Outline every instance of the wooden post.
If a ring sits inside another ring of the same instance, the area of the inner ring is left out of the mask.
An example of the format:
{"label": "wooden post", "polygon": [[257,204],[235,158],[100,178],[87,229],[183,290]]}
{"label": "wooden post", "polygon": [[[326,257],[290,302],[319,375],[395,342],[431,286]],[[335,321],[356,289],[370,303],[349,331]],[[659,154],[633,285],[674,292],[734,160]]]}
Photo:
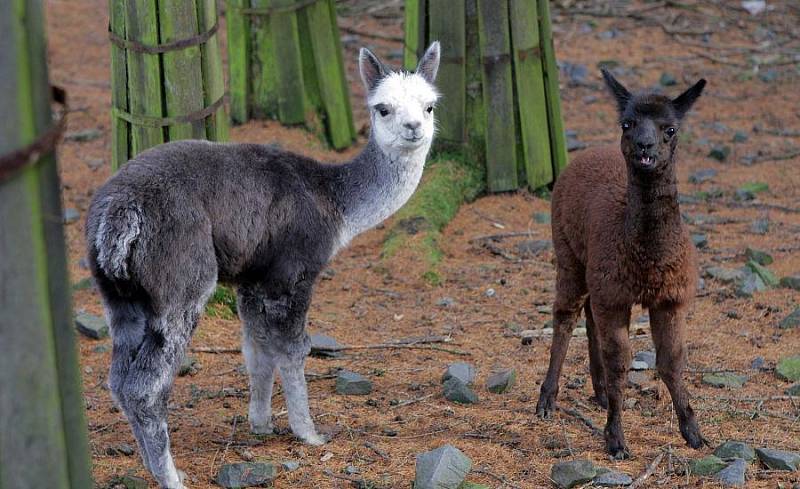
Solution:
{"label": "wooden post", "polygon": [[[247,116],[276,119],[287,125],[303,124],[312,131],[321,133],[334,149],[342,149],[352,144],[356,134],[354,129],[335,10],[334,0],[251,0],[249,7],[246,0],[228,0],[228,12],[234,21],[228,32],[235,37],[235,42],[229,44],[229,58],[236,61],[231,63],[230,79],[236,107],[234,122],[243,122]],[[244,108],[240,102],[246,98],[237,94],[247,91],[241,66],[249,63],[249,78],[252,82],[252,92]],[[242,39],[246,44],[247,60],[241,61]],[[250,35],[241,33],[246,25]]]}
{"label": "wooden post", "polygon": [[228,63],[230,76],[229,87],[231,100],[230,104],[231,118],[234,123],[245,123],[249,117],[248,107],[251,103],[251,69],[249,60],[251,56],[250,49],[250,17],[243,14],[242,10],[246,4],[246,0],[229,0],[226,16],[228,52]]}
{"label": "wooden post", "polygon": [[421,49],[434,40],[442,41],[442,58],[437,85],[443,96],[437,112],[439,127],[436,150],[460,149],[469,160],[485,166],[487,187],[491,191],[513,190],[525,184],[533,189],[550,184],[567,162],[558,90],[558,74],[553,49],[547,0],[406,0],[406,16],[404,62],[406,69],[414,69]]}
{"label": "wooden post", "polygon": [[112,165],[115,170],[127,160],[144,150],[164,142],[182,139],[199,139],[226,140],[228,119],[224,105],[224,86],[221,61],[216,35],[218,26],[215,0],[172,0],[168,2],[152,0],[109,0],[112,49]]}
{"label": "wooden post", "polygon": [[[69,297],[61,219],[60,191],[52,144],[33,152],[38,160],[0,178],[0,351],[0,456],[0,489],[38,487],[73,489],[93,487],[89,469],[89,452]],[[0,0],[0,78],[0,92],[9,95],[0,99],[0,108],[7,117],[0,118],[0,158],[42,140],[52,127],[41,2]]]}

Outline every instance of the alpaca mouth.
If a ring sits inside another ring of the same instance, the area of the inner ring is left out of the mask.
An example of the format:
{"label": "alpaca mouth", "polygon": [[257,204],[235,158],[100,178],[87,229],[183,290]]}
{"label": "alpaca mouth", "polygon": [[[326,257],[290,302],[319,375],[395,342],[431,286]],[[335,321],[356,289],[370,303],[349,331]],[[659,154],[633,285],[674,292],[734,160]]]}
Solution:
{"label": "alpaca mouth", "polygon": [[423,139],[422,136],[406,137],[404,136],[401,138],[408,142],[414,143],[418,143],[419,142]]}
{"label": "alpaca mouth", "polygon": [[653,157],[644,155],[639,158],[639,162],[643,168],[652,168],[655,164],[655,160]]}

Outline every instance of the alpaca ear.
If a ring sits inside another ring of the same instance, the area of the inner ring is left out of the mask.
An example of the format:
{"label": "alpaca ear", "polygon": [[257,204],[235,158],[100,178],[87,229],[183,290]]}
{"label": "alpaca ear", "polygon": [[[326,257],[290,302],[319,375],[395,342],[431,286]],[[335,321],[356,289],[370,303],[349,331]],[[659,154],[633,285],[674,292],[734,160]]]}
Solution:
{"label": "alpaca ear", "polygon": [[438,41],[434,41],[428,48],[419,62],[415,72],[420,75],[428,82],[433,84],[436,78],[440,62],[440,44]]}
{"label": "alpaca ear", "polygon": [[631,94],[611,73],[604,69],[601,69],[602,75],[607,86],[611,93],[614,97],[617,104],[618,112],[622,114],[631,98]]}
{"label": "alpaca ear", "polygon": [[699,81],[676,98],[671,102],[679,118],[683,118],[700,96],[706,84],[706,79],[700,79]]}
{"label": "alpaca ear", "polygon": [[388,71],[379,59],[369,49],[362,47],[359,54],[359,64],[360,74],[363,82],[368,91],[372,91],[380,80],[385,77]]}

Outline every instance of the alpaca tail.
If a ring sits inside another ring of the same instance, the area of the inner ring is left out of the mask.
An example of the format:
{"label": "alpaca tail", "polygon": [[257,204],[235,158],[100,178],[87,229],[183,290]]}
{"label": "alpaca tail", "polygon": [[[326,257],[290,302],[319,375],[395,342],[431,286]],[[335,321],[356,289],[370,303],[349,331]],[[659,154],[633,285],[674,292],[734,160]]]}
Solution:
{"label": "alpaca tail", "polygon": [[94,241],[97,252],[97,263],[100,269],[110,278],[125,280],[130,279],[129,260],[132,246],[141,233],[143,217],[141,208],[138,204],[129,202],[119,202],[110,199],[100,219]]}

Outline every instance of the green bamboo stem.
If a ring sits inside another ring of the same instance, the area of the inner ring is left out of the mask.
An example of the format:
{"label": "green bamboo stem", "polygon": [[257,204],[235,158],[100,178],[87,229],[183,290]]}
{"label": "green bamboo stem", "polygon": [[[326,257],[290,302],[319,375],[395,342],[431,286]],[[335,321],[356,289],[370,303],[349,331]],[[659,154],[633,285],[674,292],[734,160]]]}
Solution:
{"label": "green bamboo stem", "polygon": [[230,114],[233,122],[239,124],[246,122],[248,118],[248,108],[251,102],[250,63],[250,19],[242,13],[240,9],[250,5],[247,0],[229,0],[226,12],[230,103]]}
{"label": "green bamboo stem", "polygon": [[[302,62],[296,12],[292,11],[278,11],[269,16],[271,35],[271,41],[275,47],[276,58],[279,62],[277,73],[278,110],[279,118],[283,124],[301,124],[305,122],[306,115],[305,106],[305,91],[302,73]],[[291,6],[296,0],[272,0],[271,5],[275,7],[284,7]]]}
{"label": "green bamboo stem", "polygon": [[[250,25],[252,41],[251,75],[252,85],[252,113],[257,118],[278,118],[278,75],[279,65],[277,58],[276,46],[272,41],[272,25],[268,16],[259,15],[250,17]],[[272,0],[251,0],[251,7],[256,8],[267,8],[272,5]],[[235,75],[232,71],[231,76]]]}
{"label": "green bamboo stem", "polygon": [[463,1],[453,2],[449,0],[429,0],[429,40],[446,39],[446,48],[441,59],[437,82],[438,89],[445,95],[437,110],[437,120],[439,124],[439,131],[438,138],[445,143],[462,143],[465,138],[465,83],[466,78],[465,67],[466,44],[465,35],[465,5]]}
{"label": "green bamboo stem", "polygon": [[[334,38],[336,58],[339,66],[340,80],[341,86],[345,87],[345,93],[349,94],[348,89],[349,85],[345,71],[345,65],[343,59],[343,48],[338,28],[335,0],[327,0],[331,21],[335,34]],[[351,131],[351,139],[353,140],[357,137],[357,132],[354,125],[352,109],[348,95],[343,102],[346,108],[347,124]]]}
{"label": "green bamboo stem", "polygon": [[466,68],[465,101],[465,123],[466,139],[468,148],[466,152],[474,163],[483,168],[485,167],[486,121],[486,116],[482,88],[482,69],[481,65],[477,0],[465,0],[465,34],[466,56],[465,64]]}
{"label": "green bamboo stem", "polygon": [[[306,108],[305,125],[308,130],[322,139],[326,137],[324,106],[320,85],[317,79],[317,71],[312,42],[301,42],[300,47],[302,62],[302,75],[304,82],[306,101]],[[308,9],[301,9],[297,11],[298,35],[300,39],[311,39],[312,33],[319,29],[310,21]]]}
{"label": "green bamboo stem", "polygon": [[[162,117],[162,93],[161,72],[159,55],[131,51],[127,52],[128,94],[130,113],[152,117]],[[155,0],[127,0],[125,24],[126,38],[150,45],[159,45],[157,5]],[[131,132],[131,157],[144,150],[164,142],[164,130],[160,127],[150,127],[133,125]]]}
{"label": "green bamboo stem", "polygon": [[[59,198],[59,186],[54,157],[51,153],[41,157],[40,161],[0,184],[0,284],[14,284],[0,292],[0,386],[0,484],[0,488],[41,487],[60,489],[93,487],[89,473],[89,456],[75,348],[72,336]],[[0,98],[0,108],[7,117],[0,119],[0,154],[4,154],[31,142],[51,125],[41,2],[19,0],[10,2],[2,0],[0,7],[5,14],[0,19],[0,90],[9,96]]]}
{"label": "green bamboo stem", "polygon": [[[112,107],[113,106],[125,111],[129,110],[127,91],[127,54],[125,50],[118,46],[111,44]],[[114,172],[129,159],[130,152],[130,123],[118,117],[112,117],[112,146],[111,167]],[[125,3],[115,0],[109,0],[110,27],[112,32],[121,38],[125,39]]]}
{"label": "green bamboo stem", "polygon": [[538,24],[537,0],[509,0],[516,89],[520,139],[525,173],[529,187],[535,189],[550,183],[553,179],[548,122],[547,102],[545,93]]}
{"label": "green bamboo stem", "polygon": [[355,133],[351,120],[348,86],[343,83],[343,66],[339,61],[339,34],[335,16],[331,18],[331,12],[328,2],[317,2],[307,7],[304,12],[309,25],[308,34],[311,43],[303,43],[303,46],[309,46],[313,52],[314,62],[317,71],[304,79],[307,85],[312,78],[321,98],[325,119],[325,124],[331,145],[336,149],[342,149],[350,145],[354,139]]}
{"label": "green bamboo stem", "polygon": [[558,76],[559,72],[555,56],[548,0],[540,0],[538,4],[541,42],[544,64],[544,72],[551,146],[551,152],[553,160],[553,172],[556,177],[566,166],[568,161],[563,121],[561,113],[559,82]]}
{"label": "green bamboo stem", "polygon": [[[209,106],[224,96],[225,91],[222,62],[216,33],[205,43],[200,46],[203,82],[204,106]],[[216,112],[207,118],[205,122],[207,139],[215,141],[228,141],[228,118],[223,104]],[[205,32],[214,27],[218,20],[216,0],[197,0],[198,32]]]}
{"label": "green bamboo stem", "polygon": [[409,71],[416,69],[421,52],[426,43],[426,35],[425,20],[428,16],[427,9],[427,0],[406,0],[405,4],[404,19],[404,68]]}
{"label": "green bamboo stem", "polygon": [[490,191],[494,192],[518,189],[515,111],[514,106],[509,26],[508,3],[491,0],[478,0],[479,39],[483,77],[482,81],[484,101],[486,105],[486,146],[487,182]]}

